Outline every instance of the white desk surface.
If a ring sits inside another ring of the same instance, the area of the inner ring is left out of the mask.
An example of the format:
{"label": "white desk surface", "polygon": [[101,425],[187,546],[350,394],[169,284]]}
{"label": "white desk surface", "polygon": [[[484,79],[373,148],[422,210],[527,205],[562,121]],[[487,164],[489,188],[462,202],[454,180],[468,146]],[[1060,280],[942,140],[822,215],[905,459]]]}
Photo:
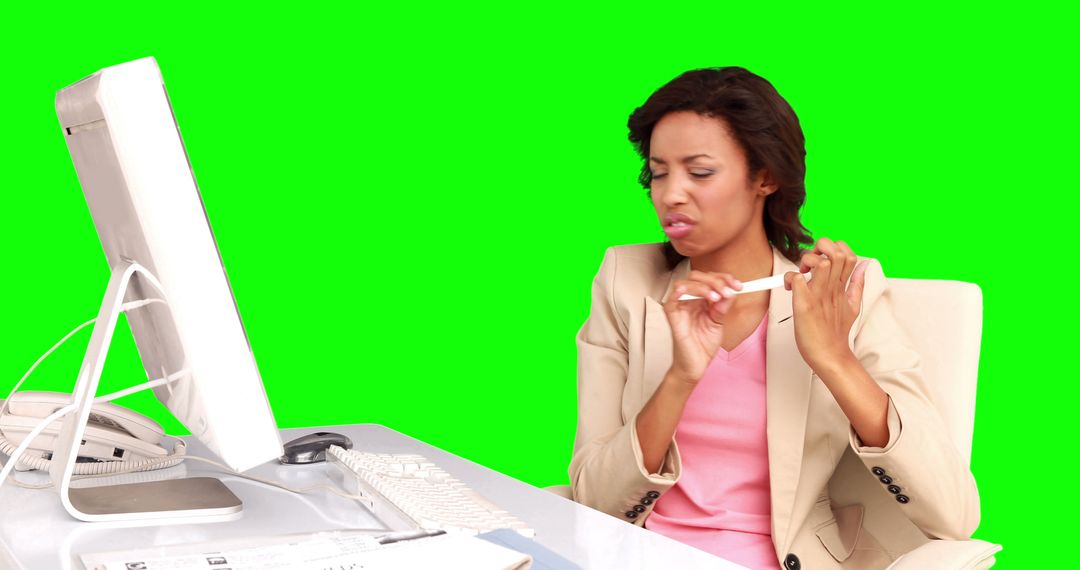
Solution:
{"label": "white desk surface", "polygon": [[[214,476],[224,481],[245,504],[242,518],[228,522],[163,526],[119,526],[108,523],[87,523],[74,520],[64,511],[54,490],[26,490],[8,482],[0,490],[0,568],[39,570],[84,568],[77,558],[81,553],[145,548],[223,540],[382,526],[356,502],[323,492],[297,495],[226,474],[207,464],[191,461],[166,470],[122,476],[132,481],[183,476]],[[537,532],[534,540],[584,568],[620,568],[736,569],[740,566],[534,487],[377,424],[282,429],[283,442],[318,430],[346,434],[358,450],[386,453],[417,453],[425,456],[478,492],[528,523]],[[302,466],[282,465],[273,460],[247,473],[295,487],[334,483],[326,463]],[[202,443],[187,437],[189,455],[212,457]],[[45,474],[21,473],[19,479],[28,483],[46,482]]]}

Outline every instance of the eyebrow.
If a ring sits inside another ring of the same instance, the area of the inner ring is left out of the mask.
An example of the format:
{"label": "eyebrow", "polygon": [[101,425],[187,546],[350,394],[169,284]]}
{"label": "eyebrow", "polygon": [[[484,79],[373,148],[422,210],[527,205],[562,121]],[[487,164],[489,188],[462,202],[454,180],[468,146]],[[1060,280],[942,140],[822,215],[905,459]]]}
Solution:
{"label": "eyebrow", "polygon": [[[712,158],[710,155],[702,153],[703,154],[696,154],[685,157],[680,161],[686,163],[698,158]],[[650,156],[650,162],[655,162],[661,164],[666,164],[666,161],[663,160],[654,156]]]}

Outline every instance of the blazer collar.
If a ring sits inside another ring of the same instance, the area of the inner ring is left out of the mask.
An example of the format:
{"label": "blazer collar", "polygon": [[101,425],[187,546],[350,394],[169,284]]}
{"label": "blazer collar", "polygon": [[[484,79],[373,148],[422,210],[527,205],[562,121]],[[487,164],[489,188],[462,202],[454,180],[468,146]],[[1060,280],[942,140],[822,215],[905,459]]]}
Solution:
{"label": "blazer collar", "polygon": [[[803,461],[803,452],[811,386],[812,371],[802,358],[795,343],[791,292],[781,287],[770,291],[766,346],[766,365],[767,431],[772,517],[772,533],[778,556],[782,559],[790,547],[797,488]],[[674,289],[674,282],[687,276],[690,270],[690,259],[683,259],[673,270],[661,301],[646,299],[646,348],[643,393],[644,399],[655,390],[671,362],[672,341],[668,324],[662,306]],[[773,275],[799,270],[798,266],[773,247]]]}

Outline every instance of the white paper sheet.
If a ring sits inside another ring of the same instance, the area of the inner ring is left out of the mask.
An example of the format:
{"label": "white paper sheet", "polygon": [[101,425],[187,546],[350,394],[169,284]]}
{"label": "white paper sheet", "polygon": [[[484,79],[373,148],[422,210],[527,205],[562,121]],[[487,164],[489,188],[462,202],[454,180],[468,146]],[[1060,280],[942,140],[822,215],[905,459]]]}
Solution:
{"label": "white paper sheet", "polygon": [[[200,545],[88,554],[81,555],[82,563],[90,570],[318,570],[385,570],[405,568],[422,568],[514,570],[527,570],[533,561],[528,555],[467,535],[445,535],[380,545],[375,536],[367,534],[323,533],[316,535],[304,535],[288,541],[243,548],[235,544],[227,549],[211,543]],[[258,543],[261,539],[253,539],[251,543]]]}

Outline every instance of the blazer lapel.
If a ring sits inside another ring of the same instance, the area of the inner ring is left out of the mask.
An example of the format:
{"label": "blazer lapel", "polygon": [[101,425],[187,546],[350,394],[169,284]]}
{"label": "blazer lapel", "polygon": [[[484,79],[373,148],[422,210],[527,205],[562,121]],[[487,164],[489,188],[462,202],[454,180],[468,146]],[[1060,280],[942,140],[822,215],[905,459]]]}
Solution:
{"label": "blazer lapel", "polygon": [[[790,531],[802,461],[811,385],[812,371],[802,358],[795,343],[791,292],[782,287],[771,290],[770,297],[766,347],[767,433],[770,480],[773,539],[779,558],[783,559],[790,545]],[[798,271],[798,267],[774,248],[773,276],[790,271]]]}
{"label": "blazer lapel", "polygon": [[644,297],[645,309],[645,320],[644,343],[646,349],[643,354],[642,387],[641,399],[642,405],[653,394],[672,363],[673,349],[671,330],[662,305],[672,292],[676,280],[685,279],[689,272],[689,259],[683,259],[672,271],[663,295],[659,301],[650,296]]}

